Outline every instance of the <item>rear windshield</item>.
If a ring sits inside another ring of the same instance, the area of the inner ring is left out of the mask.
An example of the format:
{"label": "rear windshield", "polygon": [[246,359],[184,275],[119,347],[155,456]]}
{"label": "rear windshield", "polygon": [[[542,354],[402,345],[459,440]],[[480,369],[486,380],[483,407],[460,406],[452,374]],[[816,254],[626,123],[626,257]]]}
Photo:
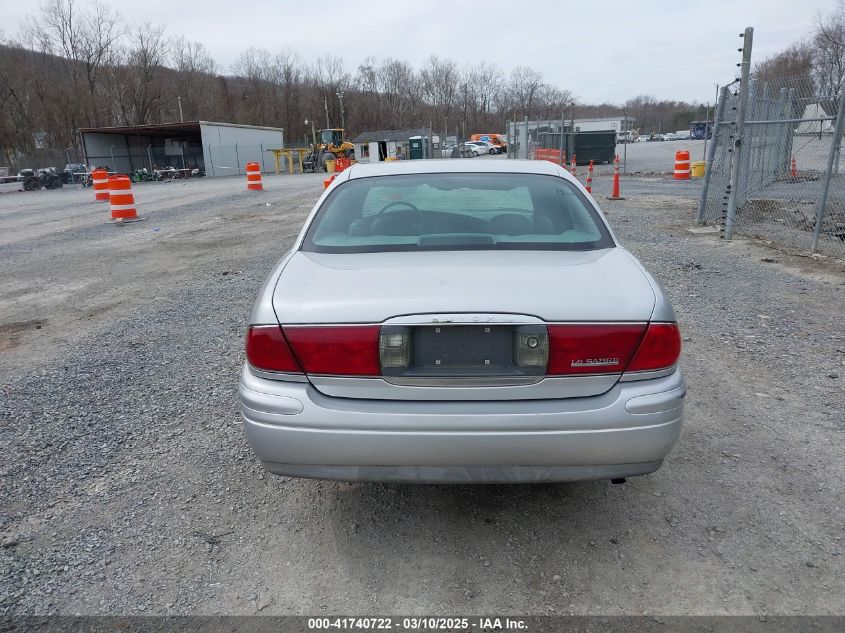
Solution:
{"label": "rear windshield", "polygon": [[307,231],[302,251],[333,253],[432,250],[529,250],[591,250],[612,247],[614,243],[604,224],[592,206],[575,186],[561,178],[547,175],[487,173],[428,173],[422,174],[377,176],[351,180],[338,186],[323,203]]}

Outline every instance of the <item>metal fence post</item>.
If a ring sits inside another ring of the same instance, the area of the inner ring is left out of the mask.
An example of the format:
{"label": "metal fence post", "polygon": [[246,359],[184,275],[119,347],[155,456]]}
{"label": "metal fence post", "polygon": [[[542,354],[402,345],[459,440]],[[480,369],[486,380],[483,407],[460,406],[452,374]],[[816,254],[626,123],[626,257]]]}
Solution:
{"label": "metal fence post", "polygon": [[729,241],[732,237],[736,218],[737,192],[741,167],[745,112],[748,100],[750,67],[753,35],[754,28],[746,27],[743,38],[743,53],[741,65],[740,87],[735,134],[733,144],[733,152],[730,182],[731,190],[729,195],[724,232],[724,238]]}
{"label": "metal fence post", "polygon": [[752,159],[755,153],[756,137],[759,126],[746,124],[747,120],[759,120],[756,115],[759,108],[759,100],[757,80],[751,77],[748,83],[748,91],[742,123],[741,141],[742,149],[739,153],[741,160],[738,176],[738,184],[736,196],[736,207],[738,208],[744,205],[748,197],[749,192],[753,190],[754,173]]}
{"label": "metal fence post", "polygon": [[559,162],[562,167],[564,164],[564,151],[565,153],[564,144],[564,139],[565,141],[564,132],[564,115],[562,111],[561,113],[560,137],[559,150]]}
{"label": "metal fence post", "polygon": [[529,148],[528,150],[529,142],[528,124],[529,118],[528,120],[528,115],[524,115],[524,120],[525,131],[524,135],[525,141],[524,146],[524,150],[525,154],[524,158],[527,159],[529,158]]}
{"label": "metal fence post", "polygon": [[816,219],[812,244],[812,253],[816,253],[828,197],[830,183],[833,173],[833,168],[839,142],[843,132],[843,115],[845,112],[845,88],[840,91],[836,120],[836,124],[833,138],[831,140],[831,147],[828,158],[824,182],[822,189],[822,194],[816,212]]}
{"label": "metal fence post", "polygon": [[[726,85],[720,88],[718,103],[714,113],[714,122],[711,130],[712,140],[708,148],[709,152],[706,158],[706,170],[697,212],[696,221],[699,224],[703,223],[709,187],[712,177],[712,168],[715,156],[716,144],[721,118],[722,120],[728,89]],[[705,124],[705,144],[707,136],[707,127]]]}

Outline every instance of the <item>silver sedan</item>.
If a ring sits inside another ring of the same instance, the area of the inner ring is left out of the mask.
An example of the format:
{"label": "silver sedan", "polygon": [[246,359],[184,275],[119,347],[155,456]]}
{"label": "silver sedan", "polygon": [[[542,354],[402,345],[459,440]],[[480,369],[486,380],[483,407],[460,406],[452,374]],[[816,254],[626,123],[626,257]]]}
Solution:
{"label": "silver sedan", "polygon": [[317,202],[295,244],[270,273],[252,310],[239,391],[246,437],[269,471],[288,476],[348,480],[420,482],[525,482],[609,479],[615,482],[658,470],[681,432],[686,386],[679,364],[680,337],[672,307],[652,276],[620,245],[592,197],[567,171],[547,161],[419,161],[356,165],[340,174]]}

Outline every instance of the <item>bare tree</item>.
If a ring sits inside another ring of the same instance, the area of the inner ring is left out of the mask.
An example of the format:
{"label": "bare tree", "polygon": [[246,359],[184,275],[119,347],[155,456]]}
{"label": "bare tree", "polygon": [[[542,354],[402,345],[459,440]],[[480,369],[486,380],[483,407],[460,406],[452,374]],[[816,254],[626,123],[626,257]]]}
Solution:
{"label": "bare tree", "polygon": [[215,103],[214,76],[217,71],[217,65],[202,43],[187,41],[183,36],[172,39],[170,46],[170,65],[175,72],[171,89],[181,100],[184,116],[190,120],[197,120],[201,118],[213,119],[219,118]]}
{"label": "bare tree", "polygon": [[496,108],[498,95],[504,90],[504,80],[501,70],[495,65],[484,61],[468,69],[467,74],[467,79],[472,91],[473,126],[483,126],[491,124],[489,120]]}
{"label": "bare tree", "polygon": [[339,127],[341,122],[339,103],[337,93],[348,89],[350,75],[345,69],[342,58],[335,56],[328,55],[319,58],[311,69],[309,75],[310,83],[313,88],[309,107],[315,120],[322,120],[322,116],[318,114],[328,110],[328,124],[332,127]]}
{"label": "bare tree", "polygon": [[284,127],[288,134],[298,137],[300,132],[305,133],[304,117],[302,113],[304,63],[297,53],[291,50],[286,49],[279,52],[275,58],[276,71],[281,91]]}
{"label": "bare tree", "polygon": [[814,60],[815,74],[818,80],[820,92],[826,95],[836,94],[843,86],[845,78],[845,5],[841,1],[836,11],[826,15],[821,15],[817,18],[812,41],[814,49]]}
{"label": "bare tree", "polygon": [[412,66],[406,61],[387,58],[378,69],[379,82],[381,97],[385,103],[385,115],[382,120],[381,127],[396,128],[404,126],[412,126],[418,123],[415,113],[418,100],[418,79]]}
{"label": "bare tree", "polygon": [[121,87],[126,94],[121,100],[125,122],[129,124],[145,124],[154,122],[160,112],[162,93],[162,69],[167,59],[169,48],[169,40],[165,35],[163,27],[155,27],[148,23],[131,31],[129,44],[124,51],[122,69],[125,78]]}
{"label": "bare tree", "polygon": [[542,84],[542,74],[536,70],[523,66],[516,66],[511,72],[507,89],[516,110],[521,117],[536,115],[532,110],[537,92]]}
{"label": "bare tree", "polygon": [[[28,18],[22,29],[23,41],[30,47],[63,62],[65,71],[70,80],[73,91],[71,97],[74,103],[83,105],[85,109],[74,117],[74,124],[96,125],[102,120],[97,105],[103,67],[114,57],[115,48],[124,31],[116,14],[104,5],[96,2],[89,11],[77,9],[76,0],[48,0],[42,5],[38,18]],[[81,90],[83,83],[86,91]]]}
{"label": "bare tree", "polygon": [[241,54],[232,66],[232,70],[236,77],[240,78],[241,90],[237,116],[239,122],[251,122],[268,125],[275,120],[278,108],[278,81],[277,70],[271,53],[265,49],[249,48]]}
{"label": "bare tree", "polygon": [[419,86],[425,103],[429,109],[429,118],[439,122],[453,107],[456,95],[456,88],[459,82],[459,72],[457,66],[453,61],[446,59],[441,59],[435,55],[431,55],[426,61],[419,74],[420,82]]}
{"label": "bare tree", "polygon": [[382,102],[380,98],[380,82],[376,58],[368,57],[359,65],[356,73],[355,82],[357,88],[356,95],[350,97],[348,101],[354,109],[355,120],[362,129],[373,129],[378,126],[382,117]]}

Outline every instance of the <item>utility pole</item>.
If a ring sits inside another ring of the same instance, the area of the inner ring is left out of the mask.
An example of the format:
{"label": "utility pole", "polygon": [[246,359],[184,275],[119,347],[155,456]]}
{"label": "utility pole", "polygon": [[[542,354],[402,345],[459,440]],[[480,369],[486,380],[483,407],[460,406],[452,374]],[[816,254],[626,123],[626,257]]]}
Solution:
{"label": "utility pole", "polygon": [[338,97],[340,105],[340,109],[342,124],[342,128],[345,129],[345,120],[343,106],[343,98],[344,94],[343,91],[340,91],[336,93]]}
{"label": "utility pole", "polygon": [[178,107],[179,111],[180,122],[184,121],[183,115],[182,104],[182,100],[181,96],[177,96]]}
{"label": "utility pole", "polygon": [[330,130],[329,116],[326,96],[324,94],[324,106],[326,118],[326,128]]}

